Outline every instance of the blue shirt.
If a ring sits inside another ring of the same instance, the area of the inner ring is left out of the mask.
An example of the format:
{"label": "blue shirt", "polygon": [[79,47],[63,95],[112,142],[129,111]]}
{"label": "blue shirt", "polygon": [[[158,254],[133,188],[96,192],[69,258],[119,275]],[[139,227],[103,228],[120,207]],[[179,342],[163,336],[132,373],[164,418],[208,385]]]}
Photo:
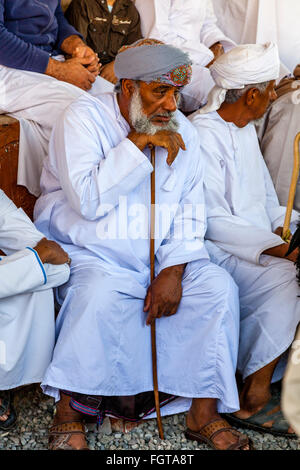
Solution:
{"label": "blue shirt", "polygon": [[66,20],[61,9],[60,0],[0,0],[0,65],[23,70],[44,73],[47,67],[50,55],[60,53],[60,47],[63,41],[68,37],[75,34],[81,36]]}

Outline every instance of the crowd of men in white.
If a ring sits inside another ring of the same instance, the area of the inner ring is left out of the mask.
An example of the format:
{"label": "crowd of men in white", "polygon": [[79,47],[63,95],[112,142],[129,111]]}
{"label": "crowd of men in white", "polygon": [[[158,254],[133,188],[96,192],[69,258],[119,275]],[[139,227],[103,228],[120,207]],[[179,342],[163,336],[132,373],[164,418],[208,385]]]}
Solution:
{"label": "crowd of men in white", "polygon": [[[0,392],[31,383],[41,383],[44,392],[59,401],[65,391],[94,396],[129,396],[152,390],[150,322],[156,317],[159,391],[181,398],[161,408],[164,415],[188,410],[187,436],[219,448],[248,448],[250,443],[240,436],[224,437],[228,429],[218,414],[225,413],[229,422],[288,436],[300,433],[300,413],[298,361],[290,361],[287,375],[286,364],[300,319],[300,299],[295,267],[296,252],[285,258],[288,245],[280,237],[284,219],[292,170],[294,137],[300,130],[300,94],[297,79],[300,75],[299,1],[287,0],[136,0],[144,37],[158,40],[137,45],[119,53],[114,64],[118,87],[100,77],[90,83],[89,91],[48,75],[0,65],[0,113],[7,113],[19,119],[21,128],[18,182],[38,197],[33,222],[0,191],[0,248],[6,255],[0,259]],[[156,147],[156,204],[177,209],[156,237],[156,284],[149,289],[149,240],[147,236],[149,225],[151,165],[149,143]],[[15,414],[9,398],[4,395],[0,404],[0,430],[14,424]],[[281,380],[286,374],[283,407],[288,423],[271,393],[271,383]],[[190,56],[192,75],[183,87],[181,66],[190,67],[188,62],[180,63],[174,48]],[[295,231],[300,203],[299,187],[292,216],[291,231]],[[57,288],[56,295],[60,310],[55,326],[52,288]],[[238,392],[235,372],[241,375],[243,384]],[[69,436],[67,444],[79,449],[79,444]],[[159,306],[155,312],[153,306],[160,296]],[[55,445],[64,449],[65,443],[56,441]],[[179,69],[176,80],[171,71]],[[161,293],[172,289],[172,296]],[[175,46],[168,51],[163,45]]]}

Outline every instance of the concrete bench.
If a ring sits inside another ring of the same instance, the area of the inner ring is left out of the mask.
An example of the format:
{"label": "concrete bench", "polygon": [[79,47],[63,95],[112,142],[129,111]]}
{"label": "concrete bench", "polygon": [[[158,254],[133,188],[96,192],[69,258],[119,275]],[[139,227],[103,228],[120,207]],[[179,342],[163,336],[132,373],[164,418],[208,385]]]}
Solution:
{"label": "concrete bench", "polygon": [[15,119],[5,115],[0,115],[0,187],[6,194],[18,207],[22,207],[29,217],[32,219],[34,206],[36,198],[28,192],[26,188],[17,184],[18,157],[19,143],[19,122]]}

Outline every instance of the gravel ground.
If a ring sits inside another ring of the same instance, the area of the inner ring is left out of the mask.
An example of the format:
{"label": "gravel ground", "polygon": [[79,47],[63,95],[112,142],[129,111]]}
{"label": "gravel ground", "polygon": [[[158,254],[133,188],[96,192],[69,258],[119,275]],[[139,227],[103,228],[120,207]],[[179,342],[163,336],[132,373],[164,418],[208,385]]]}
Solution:
{"label": "gravel ground", "polygon": [[[165,441],[160,441],[155,420],[148,420],[127,434],[111,431],[110,423],[107,418],[98,432],[93,426],[87,435],[90,448],[98,450],[202,450],[208,450],[208,447],[186,439],[184,435],[185,425],[185,415],[181,414],[163,418]],[[18,426],[9,432],[0,432],[0,450],[47,450],[47,432],[52,420],[53,408],[53,399],[43,395],[38,386],[30,386],[15,393],[15,406],[18,413]],[[246,432],[253,442],[256,450],[300,450],[300,445],[297,440],[278,437],[267,434],[262,434],[245,430],[240,431]]]}

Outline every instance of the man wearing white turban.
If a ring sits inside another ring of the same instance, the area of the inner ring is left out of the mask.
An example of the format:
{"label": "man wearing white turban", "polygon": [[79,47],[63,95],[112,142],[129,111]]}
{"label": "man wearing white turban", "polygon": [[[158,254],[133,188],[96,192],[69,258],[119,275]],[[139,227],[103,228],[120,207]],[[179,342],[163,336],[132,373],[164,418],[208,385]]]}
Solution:
{"label": "man wearing white turban", "polygon": [[276,79],[279,73],[278,49],[274,43],[267,43],[264,45],[257,45],[253,44],[238,46],[229,53],[222,56],[210,67],[210,71],[215,83],[214,87],[209,93],[206,106],[201,109],[198,113],[205,114],[219,110],[225,99],[228,90],[243,90],[246,86],[258,83],[269,82]]}
{"label": "man wearing white turban", "polygon": [[[178,48],[147,39],[121,49],[115,60],[115,73],[119,80],[116,93],[105,93],[97,99],[83,97],[71,104],[57,124],[51,138],[49,159],[45,164],[42,176],[43,193],[36,206],[36,224],[67,247],[72,263],[70,281],[58,292],[62,306],[57,323],[58,338],[52,361],[45,375],[43,386],[45,392],[59,400],[54,424],[50,431],[50,448],[55,449],[86,448],[82,422],[83,414],[98,416],[101,420],[107,412],[117,417],[124,416],[133,421],[140,421],[153,407],[152,379],[150,329],[148,325],[157,317],[158,382],[163,415],[190,409],[187,420],[187,438],[207,443],[218,449],[248,449],[248,439],[228,426],[218,413],[236,411],[239,406],[235,376],[239,323],[238,298],[236,286],[228,274],[210,262],[204,244],[204,235],[206,226],[203,202],[203,171],[197,132],[189,122],[176,108],[180,90],[192,78],[189,56]],[[156,146],[156,277],[150,287],[149,235],[150,178],[153,168],[149,160],[150,155],[149,144]],[[116,408],[115,396],[121,396],[122,407]],[[182,398],[173,402],[174,395]],[[142,408],[134,405],[142,402]]]}
{"label": "man wearing white turban", "polygon": [[[271,396],[270,383],[281,379],[285,365],[284,353],[288,350],[293,340],[300,317],[300,300],[294,265],[296,254],[285,259],[288,245],[279,237],[285,214],[285,208],[280,206],[272,182],[261,153],[253,123],[263,116],[271,101],[276,98],[274,87],[279,71],[279,60],[277,48],[273,43],[262,45],[250,45],[240,46],[218,59],[210,69],[217,85],[209,97],[207,106],[189,117],[201,136],[200,144],[205,163],[204,186],[207,209],[208,224],[206,245],[213,261],[227,270],[239,286],[241,316],[238,367],[244,381],[240,397],[240,411],[227,418],[240,425],[288,436],[292,433],[280,410],[278,400]],[[293,221],[297,221],[298,213],[293,213]]]}
{"label": "man wearing white turban", "polygon": [[[294,151],[294,138],[300,130],[300,96],[299,87],[300,69],[297,65],[300,61],[300,41],[299,26],[300,4],[299,0],[213,0],[219,27],[233,40],[239,43],[251,43],[273,41],[278,44],[281,63],[280,77],[282,80],[276,89],[278,97],[270,107],[262,124],[259,128],[259,135],[262,152],[273,182],[279,201],[283,205],[287,204],[293,167]],[[300,179],[299,177],[294,206],[296,210],[300,211]]]}

